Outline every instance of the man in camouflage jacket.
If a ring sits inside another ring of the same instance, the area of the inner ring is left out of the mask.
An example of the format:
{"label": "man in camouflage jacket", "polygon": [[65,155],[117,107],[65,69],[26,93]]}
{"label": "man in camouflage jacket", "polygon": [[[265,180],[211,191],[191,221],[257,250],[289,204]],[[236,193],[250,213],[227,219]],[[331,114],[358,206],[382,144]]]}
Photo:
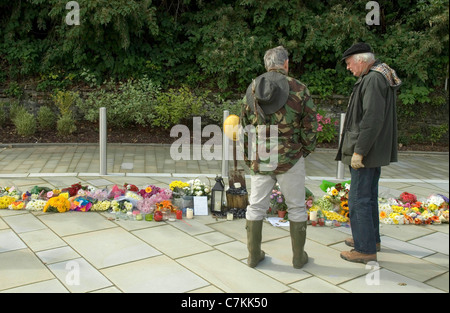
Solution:
{"label": "man in camouflage jacket", "polygon": [[265,66],[268,72],[256,78],[248,88],[243,103],[240,121],[243,129],[242,141],[244,153],[244,159],[251,172],[251,192],[246,214],[247,224],[247,244],[249,252],[248,265],[254,268],[264,257],[264,253],[261,249],[262,223],[269,207],[271,193],[277,181],[284,196],[288,209],[293,252],[294,252],[293,264],[295,268],[300,268],[306,263],[308,258],[304,248],[306,233],[307,212],[305,206],[305,177],[304,158],[315,150],[317,129],[316,111],[307,87],[299,81],[288,76],[288,52],[281,46],[267,51],[264,57]]}

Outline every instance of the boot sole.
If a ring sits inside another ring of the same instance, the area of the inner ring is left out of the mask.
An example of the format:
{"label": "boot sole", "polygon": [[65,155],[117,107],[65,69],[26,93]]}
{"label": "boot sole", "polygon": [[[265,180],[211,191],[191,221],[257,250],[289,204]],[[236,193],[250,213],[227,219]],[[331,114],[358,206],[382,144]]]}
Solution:
{"label": "boot sole", "polygon": [[341,258],[347,261],[357,263],[362,263],[367,264],[369,262],[377,262],[377,261],[376,257],[375,259],[357,258],[354,258],[352,259],[344,257],[341,253]]}

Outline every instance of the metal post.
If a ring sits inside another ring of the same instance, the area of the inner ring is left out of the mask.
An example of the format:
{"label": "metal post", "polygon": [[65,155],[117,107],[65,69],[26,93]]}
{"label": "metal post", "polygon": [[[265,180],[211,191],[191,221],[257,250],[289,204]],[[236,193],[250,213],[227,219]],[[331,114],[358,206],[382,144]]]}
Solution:
{"label": "metal post", "polygon": [[[344,179],[344,174],[345,168],[344,164],[340,161],[338,161],[337,165],[337,169],[336,178],[340,180]],[[339,138],[339,145],[340,145],[342,138],[342,134],[344,126],[345,114],[346,113],[341,113],[340,116]]]}
{"label": "metal post", "polygon": [[[222,176],[223,178],[228,177],[229,171],[228,163],[229,147],[229,140],[230,140],[226,135],[224,129],[223,129],[222,136],[223,137],[222,142]],[[229,110],[224,110],[223,113],[223,121],[224,123],[226,119],[229,115]],[[222,129],[223,125],[222,123]]]}
{"label": "metal post", "polygon": [[99,110],[99,137],[100,159],[100,172],[99,170],[100,175],[107,175],[107,123],[106,108],[102,106]]}

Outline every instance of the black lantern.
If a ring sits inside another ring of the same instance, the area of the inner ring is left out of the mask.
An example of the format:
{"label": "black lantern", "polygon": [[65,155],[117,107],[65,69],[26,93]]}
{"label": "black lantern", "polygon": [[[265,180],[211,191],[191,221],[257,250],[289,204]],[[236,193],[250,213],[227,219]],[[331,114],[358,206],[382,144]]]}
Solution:
{"label": "black lantern", "polygon": [[225,185],[222,177],[220,176],[216,176],[215,180],[216,182],[212,189],[211,200],[211,205],[210,207],[211,213],[221,213],[222,211],[222,206],[223,202]]}

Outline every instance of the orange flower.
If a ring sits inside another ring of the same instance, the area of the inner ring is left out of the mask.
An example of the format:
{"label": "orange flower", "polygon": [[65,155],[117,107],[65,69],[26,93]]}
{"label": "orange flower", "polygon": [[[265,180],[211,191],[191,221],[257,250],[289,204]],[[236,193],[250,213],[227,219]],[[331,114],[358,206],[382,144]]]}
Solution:
{"label": "orange flower", "polygon": [[162,202],[156,203],[156,209],[160,211],[165,211],[167,210],[174,211],[176,208],[172,203],[170,200],[163,200]]}
{"label": "orange flower", "polygon": [[381,211],[383,212],[380,212],[380,218],[382,219],[386,218],[387,215],[385,211]]}
{"label": "orange flower", "polygon": [[404,214],[405,221],[406,219],[409,224],[410,224],[414,222],[413,218],[410,216],[406,214]]}

